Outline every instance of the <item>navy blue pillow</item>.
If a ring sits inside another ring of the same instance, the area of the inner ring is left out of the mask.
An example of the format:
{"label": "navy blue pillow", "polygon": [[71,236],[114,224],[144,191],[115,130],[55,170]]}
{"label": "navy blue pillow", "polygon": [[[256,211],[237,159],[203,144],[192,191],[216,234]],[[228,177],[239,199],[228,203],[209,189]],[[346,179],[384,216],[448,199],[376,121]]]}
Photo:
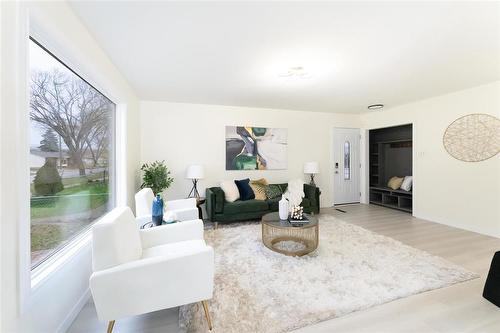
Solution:
{"label": "navy blue pillow", "polygon": [[255,199],[255,195],[253,191],[253,190],[249,184],[250,180],[248,178],[246,179],[240,180],[236,180],[234,181],[238,189],[240,196],[240,200],[244,201],[247,200]]}

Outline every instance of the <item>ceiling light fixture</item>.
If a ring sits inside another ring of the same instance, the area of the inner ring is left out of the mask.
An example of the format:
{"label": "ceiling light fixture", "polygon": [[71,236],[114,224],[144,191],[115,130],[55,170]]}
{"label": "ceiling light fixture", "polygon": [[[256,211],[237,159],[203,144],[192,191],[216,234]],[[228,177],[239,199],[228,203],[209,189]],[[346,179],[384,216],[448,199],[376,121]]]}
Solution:
{"label": "ceiling light fixture", "polygon": [[378,110],[384,108],[384,104],[371,104],[373,105],[369,105],[367,108],[370,110]]}
{"label": "ceiling light fixture", "polygon": [[293,78],[306,79],[311,77],[311,75],[305,70],[303,66],[295,66],[288,68],[285,72],[279,73],[279,77],[288,78]]}

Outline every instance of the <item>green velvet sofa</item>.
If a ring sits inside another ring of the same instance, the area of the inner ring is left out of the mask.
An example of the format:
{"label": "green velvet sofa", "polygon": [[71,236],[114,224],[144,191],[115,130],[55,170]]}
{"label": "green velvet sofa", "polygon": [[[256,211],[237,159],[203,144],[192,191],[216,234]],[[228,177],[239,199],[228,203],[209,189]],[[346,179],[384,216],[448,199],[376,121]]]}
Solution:
{"label": "green velvet sofa", "polygon": [[[244,201],[238,200],[234,202],[226,202],[224,191],[219,187],[206,188],[206,209],[209,220],[213,222],[228,223],[238,221],[242,221],[261,218],[266,213],[278,211],[278,203],[281,197],[273,199],[263,200],[248,200]],[[319,198],[320,192],[319,188],[308,184],[304,184],[304,192],[305,196],[301,204],[304,208],[304,212],[317,214],[320,210]],[[281,188],[284,193],[288,184],[276,184]]]}

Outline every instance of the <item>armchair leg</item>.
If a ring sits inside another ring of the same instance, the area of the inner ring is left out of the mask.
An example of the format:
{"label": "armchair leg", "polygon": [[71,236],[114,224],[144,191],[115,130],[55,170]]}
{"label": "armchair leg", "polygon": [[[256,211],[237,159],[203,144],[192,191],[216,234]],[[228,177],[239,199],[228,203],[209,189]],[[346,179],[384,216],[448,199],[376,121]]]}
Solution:
{"label": "armchair leg", "polygon": [[107,333],[112,333],[115,322],[115,320],[111,320],[113,321],[109,321],[107,331]]}
{"label": "armchair leg", "polygon": [[210,315],[208,307],[208,304],[206,300],[205,299],[202,303],[204,310],[206,318],[208,324],[209,330],[212,330],[212,324]]}
{"label": "armchair leg", "polygon": [[214,222],[214,229],[218,229],[218,222]]}

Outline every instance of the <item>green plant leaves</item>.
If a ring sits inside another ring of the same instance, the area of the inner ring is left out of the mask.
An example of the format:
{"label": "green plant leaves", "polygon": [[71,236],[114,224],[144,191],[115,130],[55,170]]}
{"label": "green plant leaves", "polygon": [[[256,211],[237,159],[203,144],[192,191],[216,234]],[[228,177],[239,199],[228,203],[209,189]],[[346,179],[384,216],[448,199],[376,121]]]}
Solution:
{"label": "green plant leaves", "polygon": [[156,161],[151,163],[146,163],[142,165],[141,170],[144,172],[143,177],[143,182],[141,188],[147,187],[151,188],[155,195],[160,193],[171,185],[174,179],[170,176],[170,172],[163,161]]}

